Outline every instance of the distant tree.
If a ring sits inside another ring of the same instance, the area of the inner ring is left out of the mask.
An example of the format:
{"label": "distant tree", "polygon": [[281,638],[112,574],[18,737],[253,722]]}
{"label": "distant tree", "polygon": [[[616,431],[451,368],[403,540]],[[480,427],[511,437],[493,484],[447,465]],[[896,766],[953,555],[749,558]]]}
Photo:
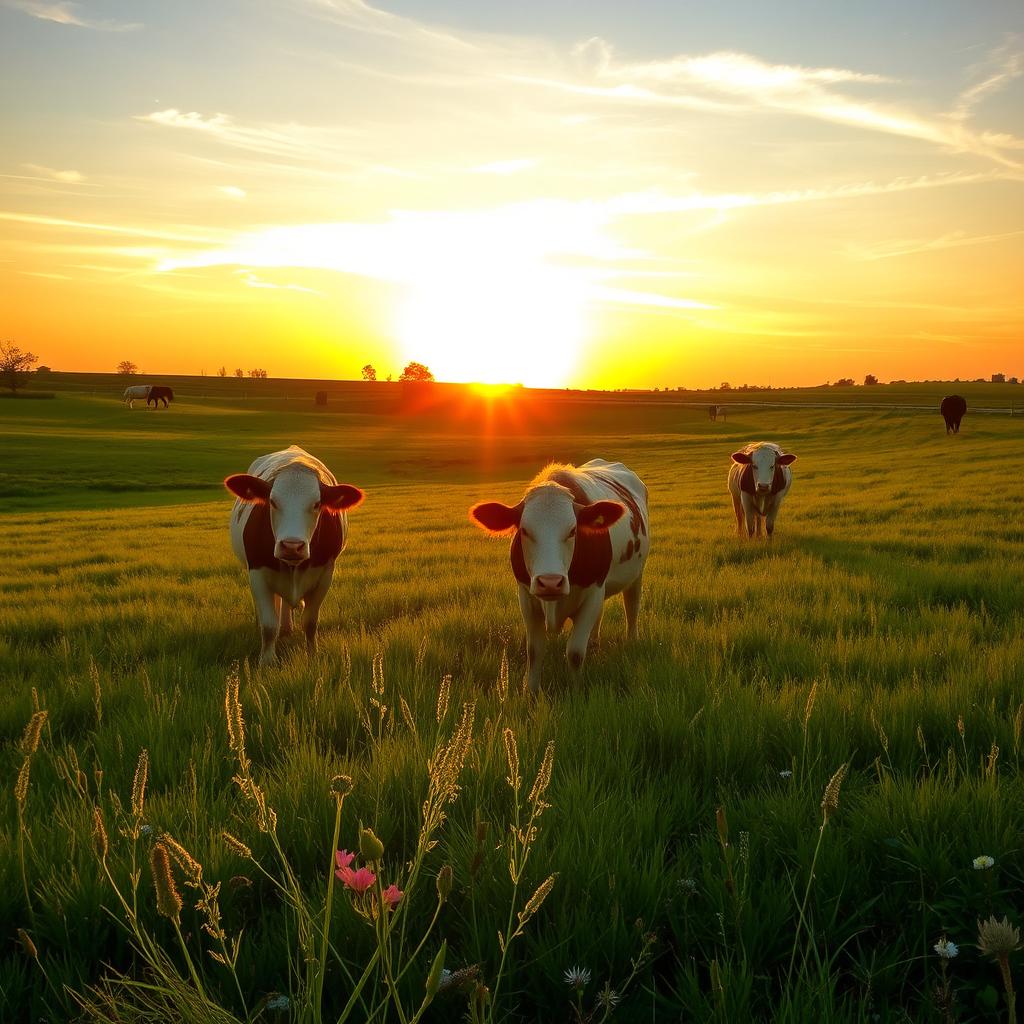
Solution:
{"label": "distant tree", "polygon": [[378,381],[377,372],[372,364],[366,364],[361,370],[361,376],[363,381]]}
{"label": "distant tree", "polygon": [[730,383],[726,381],[719,384],[719,390],[724,391],[728,391],[732,390]]}
{"label": "distant tree", "polygon": [[236,378],[244,378],[245,374],[244,370],[241,368],[235,368],[234,374]]}
{"label": "distant tree", "polygon": [[393,380],[393,375],[389,373],[386,378],[386,382],[392,382]]}
{"label": "distant tree", "polygon": [[227,371],[226,366],[222,365],[217,372],[219,377],[224,378],[227,376]]}
{"label": "distant tree", "polygon": [[123,360],[117,364],[117,373],[120,375],[136,375],[139,371],[138,365],[129,360]]}
{"label": "distant tree", "polygon": [[30,352],[25,352],[10,342],[0,342],[0,378],[13,393],[27,384],[29,373],[34,364],[38,362],[38,357]]}
{"label": "distant tree", "polygon": [[266,379],[268,375],[265,369],[257,368],[249,371],[250,378],[257,379]]}
{"label": "distant tree", "polygon": [[867,374],[864,379],[864,386],[878,385],[879,381],[876,375],[872,374]]}
{"label": "distant tree", "polygon": [[41,374],[46,374],[52,372],[51,367],[45,365],[41,365],[36,368],[36,373]]}
{"label": "distant tree", "polygon": [[422,363],[411,361],[404,368],[399,378],[399,382],[433,382],[435,378],[432,372]]}
{"label": "distant tree", "polygon": [[843,379],[836,380],[833,384],[834,387],[848,387],[854,385],[854,380],[851,378],[841,378]]}

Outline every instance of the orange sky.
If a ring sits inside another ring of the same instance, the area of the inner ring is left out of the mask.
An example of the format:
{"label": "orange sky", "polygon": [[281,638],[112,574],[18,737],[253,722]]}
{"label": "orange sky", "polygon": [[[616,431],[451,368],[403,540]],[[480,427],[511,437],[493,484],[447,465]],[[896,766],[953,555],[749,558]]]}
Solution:
{"label": "orange sky", "polygon": [[885,379],[1024,374],[1024,140],[1018,136],[1024,71],[1024,23],[1020,5],[996,3],[970,11],[955,3],[908,0],[884,27],[864,5],[724,3],[680,17],[676,4],[641,0],[627,19],[620,5],[525,4],[397,3],[384,9],[355,0],[154,5],[0,0],[4,91],[21,99],[2,113],[6,141],[0,161],[0,333],[57,369],[108,370],[127,357],[150,373],[265,367],[274,376],[354,376],[369,361],[384,375],[417,358],[443,378],[600,387],[812,384],[872,372]]}

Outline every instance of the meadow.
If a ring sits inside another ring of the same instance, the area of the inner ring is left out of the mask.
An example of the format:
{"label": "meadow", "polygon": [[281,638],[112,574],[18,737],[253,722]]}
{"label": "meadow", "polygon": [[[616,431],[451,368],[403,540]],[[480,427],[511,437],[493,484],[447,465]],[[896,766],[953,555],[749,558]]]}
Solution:
{"label": "meadow", "polygon": [[[274,850],[232,777],[239,771],[225,719],[225,683],[237,670],[251,767],[276,815],[278,840],[312,905],[322,900],[332,851],[333,776],[351,776],[338,845],[354,851],[359,821],[375,830],[395,878],[416,855],[431,752],[474,709],[458,786],[403,912],[411,934],[424,932],[436,907],[432,877],[450,864],[454,881],[429,939],[400,985],[417,1005],[442,940],[457,982],[444,984],[422,1019],[460,1021],[489,988],[491,1021],[1006,1021],[1011,1010],[998,964],[978,947],[978,919],[1024,917],[1024,473],[1024,418],[968,413],[961,435],[947,438],[936,406],[949,384],[853,389],[845,406],[807,408],[822,392],[764,394],[781,407],[730,404],[729,422],[709,423],[705,409],[655,399],[471,398],[453,389],[441,405],[376,403],[351,388],[315,408],[311,385],[288,396],[270,382],[227,381],[221,393],[181,387],[170,411],[126,410],[102,381],[44,401],[0,403],[0,504],[8,553],[0,565],[0,903],[0,1019],[65,1021],[83,1012],[74,995],[140,963],[96,851],[96,808],[107,823],[109,876],[127,891],[138,847],[138,918],[184,973],[183,955],[153,896],[148,851],[157,835],[171,833],[218,883],[225,930],[242,936],[236,974],[253,1018],[305,1020],[278,996],[296,994],[298,938],[282,891],[221,838],[227,829],[270,866]],[[518,500],[525,482],[549,459],[578,462],[598,456],[624,461],[646,481],[651,495],[652,545],[638,641],[626,644],[620,600],[608,605],[600,648],[576,679],[563,667],[564,638],[549,642],[544,691],[535,699],[522,692],[522,630],[505,544],[473,529],[465,512],[478,499]],[[293,639],[277,668],[255,670],[259,636],[244,574],[230,552],[222,477],[285,445],[298,442],[366,492],[321,617],[321,648],[313,658]],[[794,485],[771,546],[738,540],[725,484],[730,451],[759,438],[795,451]],[[553,741],[553,772],[517,892],[508,869],[516,796],[508,781],[507,730],[511,730],[526,792]],[[202,915],[186,905],[180,925],[205,989],[241,1020],[241,1001],[226,971],[203,953]],[[374,950],[374,929],[337,895],[331,941],[356,977]],[[135,838],[119,834],[142,749],[149,752],[148,786]],[[550,875],[555,884],[503,957],[497,935]],[[353,987],[340,964],[328,968],[323,1019],[338,1020]],[[971,404],[1008,409],[1012,386],[957,386]],[[579,990],[563,979],[574,965],[591,973]],[[37,712],[48,712],[36,743],[24,731]],[[932,948],[944,936],[960,949],[945,961]],[[382,993],[368,991],[362,1019],[376,1007]],[[126,1007],[139,989],[113,989]]]}

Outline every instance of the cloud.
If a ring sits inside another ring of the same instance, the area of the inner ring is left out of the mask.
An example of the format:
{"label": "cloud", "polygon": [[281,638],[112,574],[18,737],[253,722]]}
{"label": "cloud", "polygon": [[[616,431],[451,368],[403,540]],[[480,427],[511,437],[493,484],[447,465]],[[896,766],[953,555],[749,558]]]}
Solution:
{"label": "cloud", "polygon": [[534,168],[538,163],[537,159],[525,158],[521,159],[512,159],[479,165],[470,168],[468,173],[479,174],[484,174],[504,176],[516,174]]}
{"label": "cloud", "polygon": [[[1017,38],[1012,36],[1005,44],[991,51],[985,61],[969,70],[975,80],[973,84],[961,92],[951,113],[952,118],[961,122],[968,119],[976,107],[987,97],[1005,89],[1012,81],[1024,75],[1024,57]],[[1012,136],[998,136],[990,133],[991,138],[1012,140]],[[1013,140],[1020,148],[1020,140]]]}
{"label": "cloud", "polygon": [[247,194],[245,190],[236,186],[229,185],[225,186],[218,186],[218,191],[222,194],[234,200],[241,200],[246,198]]}
{"label": "cloud", "polygon": [[21,165],[27,169],[32,171],[41,178],[64,183],[81,183],[85,181],[85,177],[80,172],[73,170],[59,170],[40,165],[29,163]]}
{"label": "cloud", "polygon": [[903,240],[880,243],[869,247],[858,247],[850,251],[854,258],[863,261],[873,261],[895,257],[973,245],[986,244],[1024,235],[1024,229],[1008,232],[971,236],[962,231],[950,232],[936,238],[926,239]]}
{"label": "cloud", "polygon": [[129,32],[143,28],[142,23],[132,22],[124,22],[113,19],[96,20],[85,17],[78,13],[81,4],[70,0],[60,0],[54,3],[47,0],[6,0],[6,6],[23,12],[35,18],[63,25],[109,32]]}
{"label": "cloud", "polygon": [[247,287],[258,289],[287,290],[317,295],[323,294],[314,289],[292,283],[277,284],[261,278],[244,268],[240,268],[236,272],[241,278]]}

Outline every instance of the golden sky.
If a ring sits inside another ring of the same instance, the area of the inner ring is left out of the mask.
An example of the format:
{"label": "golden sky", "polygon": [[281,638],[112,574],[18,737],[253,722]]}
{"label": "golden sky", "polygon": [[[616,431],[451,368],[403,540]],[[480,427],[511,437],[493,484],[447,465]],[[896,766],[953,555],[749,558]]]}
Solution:
{"label": "golden sky", "polygon": [[1024,13],[1017,1],[967,5],[954,0],[909,0],[897,5],[723,0],[713,5],[650,0],[562,0],[397,2],[375,7],[357,0],[177,0],[173,3],[0,0],[0,71],[6,103],[0,111],[0,333],[57,369],[110,370],[127,357],[149,374],[266,368],[272,376],[355,377],[368,361],[384,376],[416,358],[443,379],[602,387],[814,384],[873,372],[882,379],[1024,375]]}

